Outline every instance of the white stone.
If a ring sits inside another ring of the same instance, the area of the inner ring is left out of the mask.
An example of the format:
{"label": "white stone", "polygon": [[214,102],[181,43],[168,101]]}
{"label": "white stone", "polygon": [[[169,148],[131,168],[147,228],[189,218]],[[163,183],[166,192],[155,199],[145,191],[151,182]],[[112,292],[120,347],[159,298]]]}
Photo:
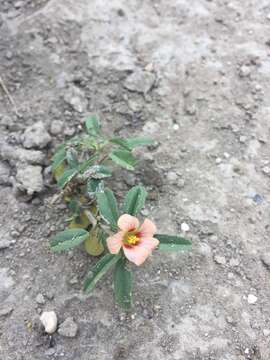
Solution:
{"label": "white stone", "polygon": [[16,178],[17,182],[16,184],[18,189],[22,191],[26,191],[28,195],[32,195],[32,194],[41,192],[43,189],[42,167],[38,166],[26,165],[28,166],[23,166],[18,169],[17,172]]}
{"label": "white stone", "polygon": [[181,222],[181,231],[186,232],[188,232],[190,229],[189,225],[187,223],[183,222],[182,224]]}
{"label": "white stone", "polygon": [[221,265],[225,265],[226,263],[226,258],[223,256],[215,255],[214,260],[215,262]]}
{"label": "white stone", "polygon": [[41,316],[40,315],[40,320],[43,325],[45,329],[45,332],[49,334],[53,334],[56,331],[57,327],[57,317],[55,312],[53,311],[49,311],[47,312],[43,312]]}
{"label": "white stone", "polygon": [[254,295],[253,294],[249,294],[248,296],[248,300],[247,298],[249,304],[255,304],[256,303],[258,298]]}

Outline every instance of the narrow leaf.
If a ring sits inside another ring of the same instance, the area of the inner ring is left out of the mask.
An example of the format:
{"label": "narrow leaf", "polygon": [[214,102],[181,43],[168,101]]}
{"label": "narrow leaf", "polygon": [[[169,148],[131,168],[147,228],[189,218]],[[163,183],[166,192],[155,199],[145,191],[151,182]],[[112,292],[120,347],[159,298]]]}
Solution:
{"label": "narrow leaf", "polygon": [[192,242],[184,238],[178,236],[161,234],[155,234],[154,237],[158,239],[160,242],[159,247],[158,245],[158,250],[165,251],[179,251],[190,250],[192,246]]}
{"label": "narrow leaf", "polygon": [[66,151],[66,159],[68,164],[70,168],[75,168],[79,165],[78,160],[78,155],[75,149],[71,148],[68,148]]}
{"label": "narrow leaf", "polygon": [[113,138],[109,140],[110,142],[123,148],[129,151],[131,150],[131,149],[128,144],[127,141],[121,138]]}
{"label": "narrow leaf", "polygon": [[84,171],[84,175],[86,178],[91,177],[95,179],[102,179],[108,177],[110,177],[112,174],[111,169],[108,167],[104,165],[92,165],[85,173]]}
{"label": "narrow leaf", "polygon": [[119,254],[115,255],[111,254],[108,253],[102,257],[90,271],[87,275],[84,282],[84,290],[87,294],[88,293],[94,288],[97,283],[105,274],[119,259],[121,255]]}
{"label": "narrow leaf", "polygon": [[142,186],[136,186],[129,190],[125,197],[124,202],[123,208],[123,212],[132,215],[137,215],[141,210],[144,206],[147,195],[147,193],[144,187]]}
{"label": "narrow leaf", "polygon": [[97,115],[93,115],[86,118],[85,123],[86,128],[89,135],[95,136],[99,134],[101,126],[100,125]]}
{"label": "narrow leaf", "polygon": [[91,179],[91,178],[87,181],[86,190],[89,196],[93,196],[98,192],[104,192],[104,182],[102,180],[98,179]]}
{"label": "narrow leaf", "polygon": [[130,151],[119,149],[115,149],[117,150],[113,150],[109,155],[110,159],[114,161],[116,164],[121,166],[129,170],[134,170],[134,166],[136,165],[136,160]]}
{"label": "narrow leaf", "polygon": [[114,294],[115,298],[115,302],[125,310],[129,310],[132,306],[132,275],[130,271],[126,268],[126,261],[124,258],[120,258],[116,264],[114,272],[113,280]]}
{"label": "narrow leaf", "polygon": [[154,143],[153,139],[147,138],[138,137],[136,138],[130,138],[125,140],[129,148],[132,149],[139,146],[143,146],[150,145]]}
{"label": "narrow leaf", "polygon": [[86,239],[89,235],[88,231],[87,231],[83,229],[69,229],[61,232],[54,236],[50,241],[50,247],[52,251],[57,252],[65,250],[71,249],[79,245],[86,240]]}
{"label": "narrow leaf", "polygon": [[71,181],[78,172],[78,170],[76,169],[66,169],[63,174],[58,180],[58,186],[62,188],[64,188],[67,184],[67,183]]}
{"label": "narrow leaf", "polygon": [[52,159],[52,171],[55,171],[59,165],[60,165],[65,161],[66,157],[66,153],[65,146],[63,145],[61,146],[60,146],[54,155]]}
{"label": "narrow leaf", "polygon": [[111,190],[107,188],[102,192],[96,194],[97,198],[97,202],[98,208],[102,217],[108,222],[109,222],[111,226],[113,229],[117,229],[117,223],[119,216],[117,201],[116,200],[114,194]]}

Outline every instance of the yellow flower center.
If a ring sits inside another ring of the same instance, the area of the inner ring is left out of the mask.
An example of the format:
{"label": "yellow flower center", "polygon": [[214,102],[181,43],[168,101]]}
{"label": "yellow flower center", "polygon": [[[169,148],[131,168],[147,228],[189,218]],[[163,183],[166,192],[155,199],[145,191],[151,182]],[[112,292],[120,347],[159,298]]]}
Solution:
{"label": "yellow flower center", "polygon": [[135,245],[139,242],[139,238],[136,234],[132,233],[127,233],[127,235],[125,237],[124,241],[126,245],[130,245],[131,246]]}

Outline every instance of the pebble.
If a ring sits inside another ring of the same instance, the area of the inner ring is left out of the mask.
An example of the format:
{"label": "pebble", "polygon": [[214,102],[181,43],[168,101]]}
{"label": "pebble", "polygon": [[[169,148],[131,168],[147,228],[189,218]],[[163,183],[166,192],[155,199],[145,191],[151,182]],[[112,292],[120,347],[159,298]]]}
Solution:
{"label": "pebble", "polygon": [[167,175],[167,178],[170,183],[176,183],[178,179],[178,175],[174,172],[173,171],[169,171]]}
{"label": "pebble", "polygon": [[13,53],[11,51],[7,51],[5,55],[5,56],[7,60],[11,60],[13,56]]}
{"label": "pebble", "polygon": [[266,166],[262,168],[263,173],[269,176],[270,176],[270,167],[268,166]]}
{"label": "pebble", "polygon": [[263,253],[265,254],[261,255],[261,260],[267,269],[270,270],[270,253]]}
{"label": "pebble", "polygon": [[16,186],[20,191],[25,192],[29,195],[33,195],[34,193],[38,193],[42,191],[43,190],[43,186],[42,167],[40,166],[27,165],[27,166],[20,167],[17,171],[16,180]]}
{"label": "pebble", "polygon": [[221,164],[222,160],[222,159],[218,157],[217,159],[216,157],[216,161],[215,161],[217,165]]}
{"label": "pebble", "polygon": [[36,302],[41,305],[41,304],[45,304],[45,300],[44,296],[40,293],[41,294],[38,294],[36,298]]}
{"label": "pebble", "polygon": [[80,113],[83,113],[87,110],[88,102],[83,91],[79,88],[75,86],[73,86],[68,89],[64,95],[64,101],[68,104],[76,111]]}
{"label": "pebble", "polygon": [[256,303],[258,298],[254,295],[253,294],[249,294],[247,300],[249,304],[255,304]]}
{"label": "pebble", "polygon": [[69,337],[71,338],[75,337],[78,331],[78,326],[74,321],[72,317],[68,317],[60,326],[58,332],[61,335],[65,337]]}
{"label": "pebble", "polygon": [[13,310],[13,308],[11,307],[4,307],[0,309],[0,317],[6,316],[10,314]]}
{"label": "pebble", "polygon": [[263,334],[266,338],[267,337],[270,335],[270,329],[263,329]]}
{"label": "pebble", "polygon": [[181,231],[184,232],[188,232],[190,230],[190,226],[185,222],[181,223]]}
{"label": "pebble", "polygon": [[51,137],[47,131],[42,121],[39,121],[33,125],[28,127],[25,131],[23,135],[23,146],[28,149],[31,148],[35,148],[42,149],[46,147],[51,140]]}
{"label": "pebble", "polygon": [[246,65],[242,65],[240,68],[239,72],[239,76],[242,77],[246,77],[250,76],[251,72],[251,68],[250,67]]}
{"label": "pebble", "polygon": [[51,334],[52,334],[56,331],[57,327],[57,317],[55,312],[53,311],[49,311],[47,312],[43,312],[41,316],[40,315],[40,320],[44,327],[46,333]]}
{"label": "pebble", "polygon": [[217,264],[224,265],[226,264],[226,258],[223,256],[215,255],[214,258],[214,260]]}
{"label": "pebble", "polygon": [[240,263],[238,259],[236,259],[232,258],[232,260],[231,258],[229,264],[231,267],[235,267],[239,265]]}
{"label": "pebble", "polygon": [[4,240],[0,240],[0,250],[2,250],[10,247],[10,245],[14,242],[10,240],[8,240],[2,239]]}
{"label": "pebble", "polygon": [[4,163],[5,162],[0,162],[0,185],[9,185],[11,184],[10,175],[10,170],[9,166]]}
{"label": "pebble", "polygon": [[243,135],[239,137],[239,140],[241,144],[243,144],[247,141],[247,137]]}
{"label": "pebble", "polygon": [[137,70],[127,77],[124,83],[124,87],[129,90],[135,92],[137,92],[145,94],[149,92],[152,88],[154,86],[155,80],[155,74],[145,71],[141,70]]}
{"label": "pebble", "polygon": [[63,129],[63,122],[59,120],[53,120],[50,127],[50,133],[53,135],[57,135],[61,133]]}

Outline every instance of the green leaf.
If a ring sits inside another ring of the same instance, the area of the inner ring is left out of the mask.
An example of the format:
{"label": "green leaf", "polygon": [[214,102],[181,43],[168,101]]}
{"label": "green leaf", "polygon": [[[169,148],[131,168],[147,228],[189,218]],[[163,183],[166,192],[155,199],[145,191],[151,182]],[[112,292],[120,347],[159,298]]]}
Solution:
{"label": "green leaf", "polygon": [[79,245],[86,240],[86,239],[89,235],[88,231],[81,229],[77,228],[79,229],[68,229],[63,231],[59,233],[50,240],[50,247],[52,251],[57,252],[65,250],[71,249]]}
{"label": "green leaf", "polygon": [[59,165],[60,165],[64,162],[66,158],[66,154],[65,145],[61,145],[58,149],[54,155],[52,159],[52,171],[55,171]]}
{"label": "green leaf", "polygon": [[116,200],[114,194],[111,190],[107,188],[102,192],[96,194],[97,198],[97,202],[98,208],[102,217],[107,221],[108,221],[113,229],[117,229],[117,223],[119,216],[117,201]]}
{"label": "green leaf", "polygon": [[68,164],[70,168],[75,168],[79,165],[78,160],[78,155],[75,149],[71,148],[68,148],[66,151],[66,159]]}
{"label": "green leaf", "polygon": [[73,215],[74,216],[78,216],[80,214],[81,210],[81,205],[76,199],[72,199],[68,204],[68,207],[71,211]]}
{"label": "green leaf", "polygon": [[100,133],[101,126],[100,125],[97,115],[92,115],[87,118],[86,117],[85,124],[86,128],[89,135],[96,136]]}
{"label": "green leaf", "polygon": [[109,156],[116,164],[121,166],[129,170],[134,170],[134,166],[136,165],[136,160],[130,151],[118,149],[114,149],[109,155]]}
{"label": "green leaf", "polygon": [[113,138],[109,140],[110,142],[123,148],[129,151],[131,150],[131,149],[128,144],[127,141],[121,138]]}
{"label": "green leaf", "polygon": [[150,145],[154,143],[153,139],[140,137],[136,137],[134,138],[129,138],[125,140],[129,148],[132,149],[139,146],[143,146]]}
{"label": "green leaf", "polygon": [[96,179],[101,179],[109,177],[112,175],[112,172],[110,168],[104,165],[94,165],[90,167],[84,174],[85,177],[90,177]]}
{"label": "green leaf", "polygon": [[160,242],[159,247],[158,245],[158,250],[165,251],[179,251],[190,250],[192,246],[192,242],[184,238],[178,236],[161,234],[155,234],[154,237],[158,239]]}
{"label": "green leaf", "polygon": [[120,258],[116,264],[114,272],[113,280],[114,294],[115,298],[115,302],[125,310],[129,310],[132,306],[132,274],[126,267],[126,259],[122,258]]}
{"label": "green leaf", "polygon": [[88,293],[94,288],[97,283],[105,274],[119,259],[121,255],[119,254],[115,255],[111,254],[108,253],[102,257],[90,271],[86,276],[84,283],[84,290],[87,294]]}
{"label": "green leaf", "polygon": [[129,190],[125,197],[124,202],[123,209],[123,213],[126,213],[132,215],[137,215],[141,210],[144,206],[147,195],[147,192],[143,186],[136,186]]}
{"label": "green leaf", "polygon": [[86,190],[89,196],[92,196],[99,192],[104,192],[104,182],[102,180],[98,179],[90,179],[87,181]]}
{"label": "green leaf", "polygon": [[64,188],[67,184],[67,183],[71,181],[78,172],[79,171],[75,168],[76,169],[69,169],[65,170],[63,174],[58,180],[58,186],[62,188]]}
{"label": "green leaf", "polygon": [[78,167],[78,171],[83,174],[83,173],[89,169],[89,168],[94,162],[97,158],[98,156],[96,155],[91,156],[89,159],[88,159],[81,163]]}

